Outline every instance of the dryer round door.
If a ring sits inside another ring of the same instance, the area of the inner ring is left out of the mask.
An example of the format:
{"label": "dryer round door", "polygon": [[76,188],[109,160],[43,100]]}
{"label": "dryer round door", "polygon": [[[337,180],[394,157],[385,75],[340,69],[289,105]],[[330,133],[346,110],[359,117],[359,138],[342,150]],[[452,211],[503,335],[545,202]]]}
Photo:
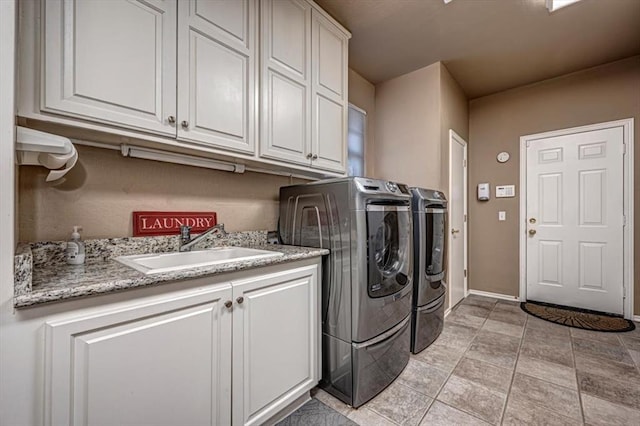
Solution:
{"label": "dryer round door", "polygon": [[369,204],[366,210],[367,219],[368,295],[373,298],[382,297],[395,293],[403,289],[411,280],[411,214],[409,206]]}

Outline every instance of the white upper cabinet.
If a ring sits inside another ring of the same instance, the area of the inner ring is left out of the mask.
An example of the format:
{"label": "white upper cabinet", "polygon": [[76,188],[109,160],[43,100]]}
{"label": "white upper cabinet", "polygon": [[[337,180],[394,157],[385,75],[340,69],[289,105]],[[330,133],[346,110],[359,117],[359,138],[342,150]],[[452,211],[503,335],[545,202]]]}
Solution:
{"label": "white upper cabinet", "polygon": [[185,0],[178,3],[178,139],[198,142],[247,153],[254,153],[256,105],[256,23],[257,3],[251,0],[216,1],[204,0]]}
{"label": "white upper cabinet", "polygon": [[44,1],[44,53],[43,79],[44,85],[41,96],[42,110],[105,123],[129,126],[135,129],[168,135],[175,135],[175,127],[169,118],[176,116],[176,2],[172,0],[127,1],[123,0],[97,1],[64,0],[66,1]]}
{"label": "white upper cabinet", "polygon": [[333,172],[344,173],[346,168],[347,66],[347,51],[348,35],[304,0],[263,0],[261,17],[262,45],[261,69],[262,75],[262,103],[260,156],[305,165]]}
{"label": "white upper cabinet", "polygon": [[260,156],[268,158],[309,165],[311,156],[310,146],[311,126],[311,94],[310,90],[311,80],[311,5],[303,0],[262,0],[261,7],[262,56],[261,61],[262,86],[261,131]]}
{"label": "white upper cabinet", "polygon": [[[351,35],[310,0],[34,0],[20,2],[20,30],[18,115],[25,118],[61,124],[64,136],[77,137],[73,127],[99,133],[100,141],[115,145],[138,139],[144,140],[146,146],[169,152],[193,151],[268,164],[269,168],[301,170],[315,176],[345,174],[346,164],[348,39]],[[105,138],[103,132],[128,138]],[[90,132],[81,139],[92,140]]]}
{"label": "white upper cabinet", "polygon": [[348,40],[342,31],[321,14],[314,10],[312,15],[313,53],[312,61],[313,67],[312,142],[312,165],[318,168],[341,173],[345,173],[347,146],[346,142],[348,105],[347,92],[348,83],[347,68],[347,60]]}

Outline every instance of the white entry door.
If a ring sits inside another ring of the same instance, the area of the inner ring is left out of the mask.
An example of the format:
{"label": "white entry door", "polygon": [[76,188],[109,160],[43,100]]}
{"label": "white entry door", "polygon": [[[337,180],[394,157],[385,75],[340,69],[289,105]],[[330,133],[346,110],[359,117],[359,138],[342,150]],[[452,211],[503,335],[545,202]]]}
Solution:
{"label": "white entry door", "polygon": [[448,204],[450,225],[449,244],[448,278],[450,299],[450,307],[454,306],[464,298],[466,294],[466,222],[467,206],[466,159],[467,143],[454,132],[450,130],[450,183]]}
{"label": "white entry door", "polygon": [[526,259],[527,299],[618,314],[623,314],[624,203],[624,148],[622,127],[606,128],[529,141],[526,150],[526,214],[527,230]]}

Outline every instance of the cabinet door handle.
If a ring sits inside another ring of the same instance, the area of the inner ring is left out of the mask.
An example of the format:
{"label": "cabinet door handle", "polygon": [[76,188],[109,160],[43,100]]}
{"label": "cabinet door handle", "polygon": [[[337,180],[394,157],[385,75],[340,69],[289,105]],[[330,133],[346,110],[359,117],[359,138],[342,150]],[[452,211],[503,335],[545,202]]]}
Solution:
{"label": "cabinet door handle", "polygon": [[309,152],[306,156],[307,159],[311,159],[312,158],[312,154],[310,153]]}
{"label": "cabinet door handle", "polygon": [[242,304],[244,300],[245,299],[241,296],[239,296],[236,300],[236,301],[238,304]]}
{"label": "cabinet door handle", "polygon": [[224,303],[224,306],[229,309],[232,308],[233,303],[231,303],[233,302],[229,300]]}
{"label": "cabinet door handle", "polygon": [[312,157],[313,161],[314,160],[318,159],[318,155],[314,154]]}
{"label": "cabinet door handle", "polygon": [[184,129],[188,129],[189,125],[189,122],[185,120],[184,119],[181,123],[181,125]]}
{"label": "cabinet door handle", "polygon": [[170,115],[167,119],[168,123],[174,125],[176,121],[175,117]]}

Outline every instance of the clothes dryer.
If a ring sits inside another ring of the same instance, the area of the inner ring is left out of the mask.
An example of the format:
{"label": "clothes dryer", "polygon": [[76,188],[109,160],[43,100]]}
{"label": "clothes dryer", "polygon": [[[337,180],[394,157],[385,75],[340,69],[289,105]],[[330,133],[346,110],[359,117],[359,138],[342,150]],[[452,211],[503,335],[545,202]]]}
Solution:
{"label": "clothes dryer", "polygon": [[323,272],[322,297],[322,319],[323,387],[329,392],[352,406],[357,407],[374,397],[395,379],[405,367],[409,358],[412,285],[413,276],[411,194],[405,185],[380,180],[352,177],[313,182],[309,184],[289,186],[280,188],[280,219],[279,234],[283,244],[326,248],[330,250]]}
{"label": "clothes dryer", "polygon": [[414,261],[412,324],[412,332],[411,352],[417,353],[423,350],[436,340],[443,328],[444,320],[444,308],[446,297],[445,273],[446,269],[446,238],[447,216],[447,201],[443,193],[439,191],[415,187],[410,189],[412,194]]}

